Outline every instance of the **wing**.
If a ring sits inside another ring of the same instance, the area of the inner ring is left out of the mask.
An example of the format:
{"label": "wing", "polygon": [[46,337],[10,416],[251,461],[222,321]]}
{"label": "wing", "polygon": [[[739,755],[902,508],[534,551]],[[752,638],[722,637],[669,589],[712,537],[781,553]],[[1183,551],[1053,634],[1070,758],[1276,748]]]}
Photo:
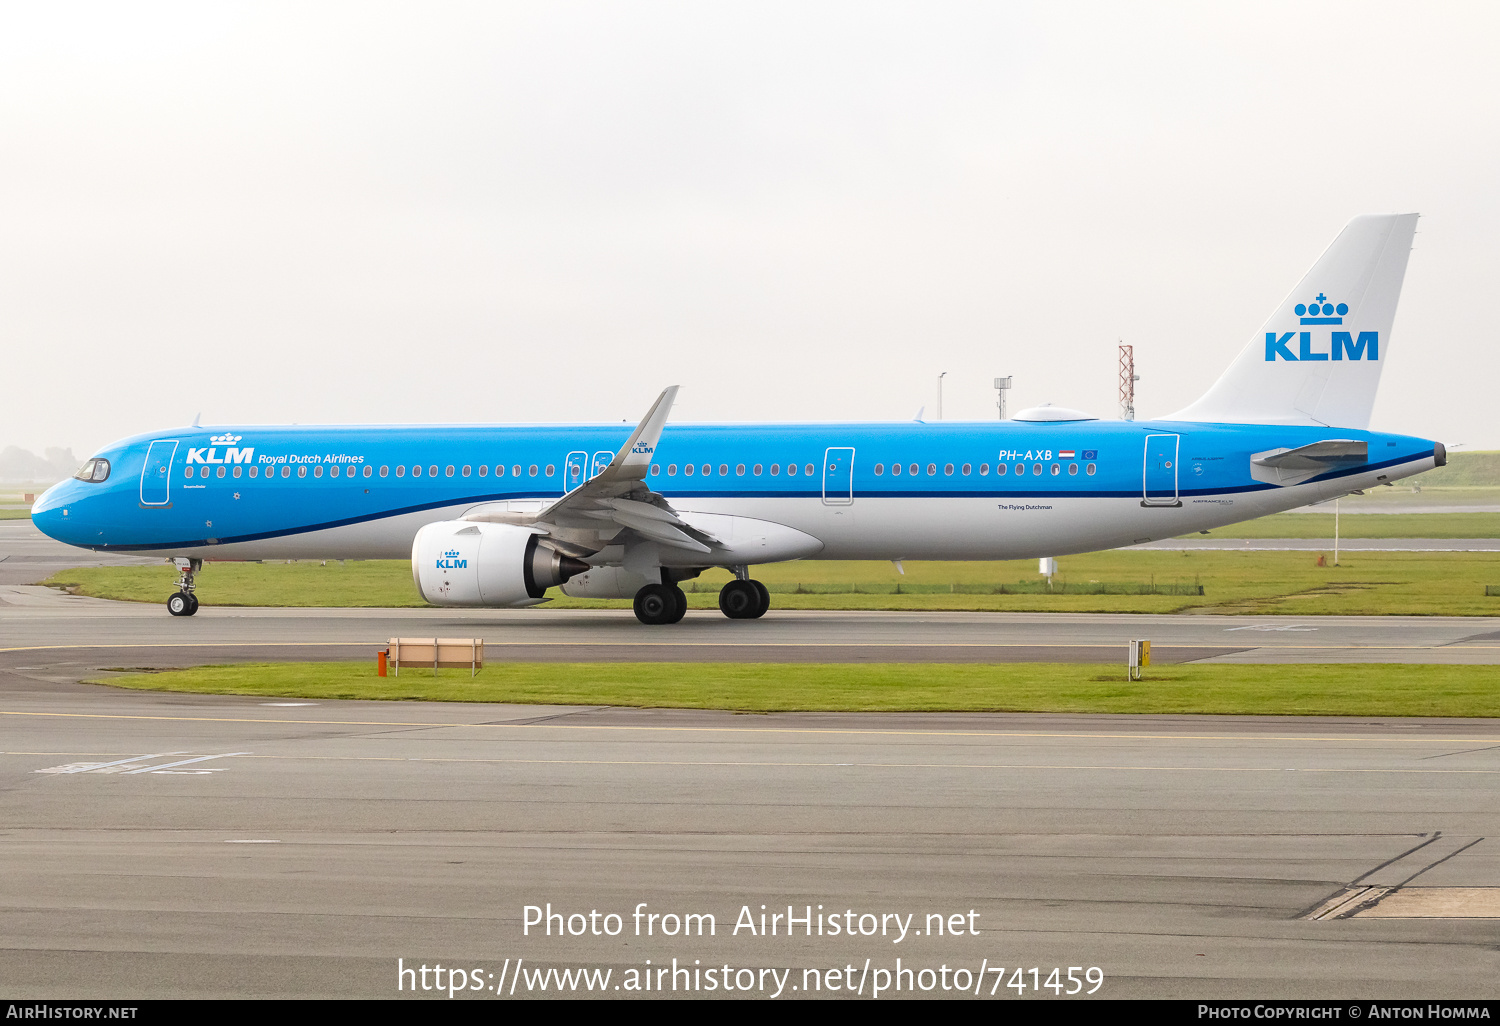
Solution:
{"label": "wing", "polygon": [[644,483],[679,386],[666,388],[605,469],[537,513],[477,510],[463,519],[521,524],[545,531],[556,546],[571,555],[589,555],[608,545],[631,542],[626,532],[640,538],[691,552],[709,554],[720,541],[712,534],[684,522],[662,496]]}

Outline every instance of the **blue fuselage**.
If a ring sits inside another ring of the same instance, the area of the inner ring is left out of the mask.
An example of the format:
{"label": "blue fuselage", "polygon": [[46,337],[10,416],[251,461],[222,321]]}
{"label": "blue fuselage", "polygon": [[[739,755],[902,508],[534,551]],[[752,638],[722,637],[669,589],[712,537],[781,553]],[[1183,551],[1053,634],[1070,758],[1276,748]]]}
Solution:
{"label": "blue fuselage", "polygon": [[[825,541],[822,558],[982,558],[1059,554],[1176,535],[1306,504],[1430,469],[1441,447],[1414,437],[1321,427],[1086,421],[1047,423],[1005,422],[669,425],[663,432],[646,483],[676,508],[747,516],[792,525]],[[44,493],[33,509],[33,522],[51,537],[84,548],[225,559],[404,557],[419,526],[492,504],[542,506],[599,472],[630,434],[631,424],[602,425],[189,428],[131,437],[97,453],[109,466],[104,481],[67,480]],[[1369,457],[1286,486],[1252,476],[1251,455],[1327,439],[1365,441]]]}

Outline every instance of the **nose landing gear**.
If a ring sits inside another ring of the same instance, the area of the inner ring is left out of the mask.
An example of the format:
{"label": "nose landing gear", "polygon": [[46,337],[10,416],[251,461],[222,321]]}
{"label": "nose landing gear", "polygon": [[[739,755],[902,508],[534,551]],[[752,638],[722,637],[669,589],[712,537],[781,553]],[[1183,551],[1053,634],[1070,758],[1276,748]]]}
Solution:
{"label": "nose landing gear", "polygon": [[202,559],[191,559],[177,558],[172,560],[179,570],[178,592],[172,595],[167,602],[169,614],[175,616],[193,616],[199,608],[199,601],[194,593],[195,589],[195,575],[202,567]]}

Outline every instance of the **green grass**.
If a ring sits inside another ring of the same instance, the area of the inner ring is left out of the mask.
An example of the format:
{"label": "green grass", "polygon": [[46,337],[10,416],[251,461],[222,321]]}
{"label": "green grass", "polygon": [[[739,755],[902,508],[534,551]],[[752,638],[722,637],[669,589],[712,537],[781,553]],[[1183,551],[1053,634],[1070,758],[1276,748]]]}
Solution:
{"label": "green grass", "polygon": [[1433,487],[1500,487],[1500,451],[1476,451],[1470,452],[1449,453],[1447,465],[1403,481],[1398,487],[1413,483],[1422,488]]}
{"label": "green grass", "polygon": [[0,521],[30,519],[30,509],[27,507],[11,509],[0,508]]}
{"label": "green grass", "polygon": [[[1500,513],[1402,513],[1349,515],[1345,510],[1338,524],[1341,538],[1372,538],[1395,539],[1418,538],[1500,538]],[[1332,546],[1335,516],[1329,504],[1327,513],[1282,513],[1212,530],[1208,536],[1222,538],[1274,538],[1327,539]],[[1428,494],[1429,501],[1441,501]]]}
{"label": "green grass", "polygon": [[[1485,585],[1500,585],[1500,553],[1344,553],[1341,566],[1316,566],[1317,552],[1155,551],[1118,550],[1059,558],[1054,593],[1039,592],[1036,560],[993,562],[908,562],[902,577],[886,562],[806,561],[757,567],[755,573],[772,590],[774,609],[879,609],[1177,613],[1181,612],[1319,615],[1500,615],[1500,599],[1485,596]],[[422,607],[405,560],[345,563],[210,563],[199,576],[199,597],[205,605]],[[165,566],[74,569],[57,574],[46,583],[97,597],[160,603],[175,589],[175,570]],[[685,584],[691,609],[716,609],[718,589],[730,575],[714,569]],[[1125,590],[1150,585],[1203,585],[1204,595],[1079,593],[1110,585]],[[629,608],[629,600],[568,599],[555,590],[550,608]],[[997,594],[1000,587],[1034,589],[1028,594]]]}
{"label": "green grass", "polygon": [[1127,682],[1124,669],[1091,664],[769,664],[672,663],[628,664],[495,663],[471,681],[467,670],[407,670],[399,677],[377,678],[371,662],[342,663],[245,664],[134,674],[96,682],[132,689],[288,698],[414,700],[715,709],[747,711],[1015,711],[1103,713],[1500,717],[1500,694],[1494,667],[1461,665],[1266,665],[1197,664],[1148,668],[1146,681]]}

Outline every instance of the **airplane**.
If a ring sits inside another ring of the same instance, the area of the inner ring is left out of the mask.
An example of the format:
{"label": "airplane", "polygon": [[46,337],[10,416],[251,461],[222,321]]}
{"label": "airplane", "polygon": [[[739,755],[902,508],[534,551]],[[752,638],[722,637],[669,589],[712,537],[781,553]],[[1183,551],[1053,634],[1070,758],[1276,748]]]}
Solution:
{"label": "airplane", "polygon": [[197,612],[196,577],[205,560],[410,558],[416,588],[430,604],[460,607],[524,607],[542,603],[553,586],[570,596],[632,598],[642,624],[676,624],[687,610],[680,583],[718,566],[735,575],[720,591],[719,609],[731,619],[758,619],[771,603],[752,566],[798,559],[982,560],[1055,556],[1124,546],[1206,530],[1382,485],[1447,463],[1442,443],[1367,429],[1419,215],[1365,215],[1352,220],[1202,398],[1173,415],[1150,421],[1104,421],[1062,406],[1042,406],[993,422],[667,424],[677,387],[664,390],[638,425],[194,426],[139,435],[107,446],[35,502],[31,519],[52,538],[95,551],[162,554],[181,572],[167,609],[178,617]]}

